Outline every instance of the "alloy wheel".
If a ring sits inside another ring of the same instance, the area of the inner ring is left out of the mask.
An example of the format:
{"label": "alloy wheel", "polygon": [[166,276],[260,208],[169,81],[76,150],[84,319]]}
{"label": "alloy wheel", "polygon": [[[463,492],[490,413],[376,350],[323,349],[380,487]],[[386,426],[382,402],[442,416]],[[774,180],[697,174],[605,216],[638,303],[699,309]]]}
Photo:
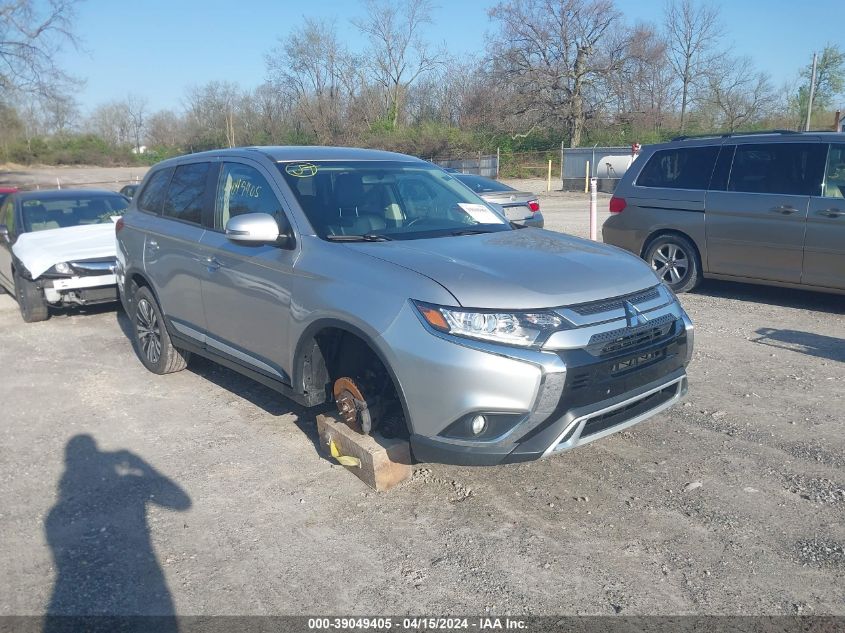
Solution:
{"label": "alloy wheel", "polygon": [[668,243],[659,247],[652,256],[651,266],[660,278],[668,283],[675,285],[679,284],[686,276],[689,270],[690,264],[689,258],[686,252],[679,245],[672,243]]}
{"label": "alloy wheel", "polygon": [[136,329],[139,343],[142,351],[149,362],[155,365],[160,360],[162,347],[160,326],[154,308],[147,300],[142,298],[138,302],[136,310]]}

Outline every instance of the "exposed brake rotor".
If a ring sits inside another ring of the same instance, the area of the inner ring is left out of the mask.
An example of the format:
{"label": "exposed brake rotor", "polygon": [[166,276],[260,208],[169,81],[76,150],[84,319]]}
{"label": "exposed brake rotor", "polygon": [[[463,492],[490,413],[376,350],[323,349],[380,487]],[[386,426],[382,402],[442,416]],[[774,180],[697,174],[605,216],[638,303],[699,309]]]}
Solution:
{"label": "exposed brake rotor", "polygon": [[334,399],[341,419],[351,428],[357,432],[368,435],[372,429],[372,421],[369,404],[361,390],[353,379],[346,377],[341,377],[335,381],[333,388]]}

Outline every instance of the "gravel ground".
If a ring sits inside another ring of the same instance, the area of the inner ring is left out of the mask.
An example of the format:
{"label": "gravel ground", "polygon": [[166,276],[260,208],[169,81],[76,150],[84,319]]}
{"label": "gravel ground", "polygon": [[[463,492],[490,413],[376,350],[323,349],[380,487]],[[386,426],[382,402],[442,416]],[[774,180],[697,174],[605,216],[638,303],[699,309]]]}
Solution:
{"label": "gravel ground", "polygon": [[[188,614],[401,613],[584,614],[845,614],[845,429],[845,297],[711,282],[681,299],[697,325],[695,357],[689,369],[691,392],[684,403],[628,431],[542,462],[489,468],[418,464],[413,479],[387,494],[374,493],[319,452],[313,413],[300,409],[264,387],[198,358],[184,372],[162,377],[149,374],[137,360],[126,337],[127,319],[111,308],[58,314],[45,323],[24,325],[10,296],[0,296],[0,496],[0,615],[88,610]],[[586,195],[554,192],[540,196],[548,227],[586,235]]]}

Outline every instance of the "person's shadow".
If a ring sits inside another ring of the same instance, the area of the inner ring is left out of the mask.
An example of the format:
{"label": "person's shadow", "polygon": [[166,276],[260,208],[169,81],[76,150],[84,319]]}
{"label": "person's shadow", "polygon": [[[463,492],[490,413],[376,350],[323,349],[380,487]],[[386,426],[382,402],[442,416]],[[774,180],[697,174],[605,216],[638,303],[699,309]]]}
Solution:
{"label": "person's shadow", "polygon": [[73,630],[96,630],[100,629],[177,631],[174,604],[152,546],[146,514],[147,503],[154,503],[166,508],[182,511],[190,507],[191,499],[177,484],[159,473],[138,456],[128,451],[107,452],[99,450],[94,439],[88,435],[77,435],[67,442],[65,454],[65,471],[59,483],[59,499],[45,519],[46,536],[53,553],[57,575],[43,630],[48,633]]}

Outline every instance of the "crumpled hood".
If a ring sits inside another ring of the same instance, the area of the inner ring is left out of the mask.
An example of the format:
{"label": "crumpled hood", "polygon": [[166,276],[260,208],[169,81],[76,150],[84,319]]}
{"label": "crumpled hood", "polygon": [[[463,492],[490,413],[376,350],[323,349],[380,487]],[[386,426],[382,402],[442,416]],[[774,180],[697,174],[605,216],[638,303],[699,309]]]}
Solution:
{"label": "crumpled hood", "polygon": [[55,264],[68,261],[116,256],[115,224],[112,222],[98,224],[84,225],[24,233],[19,236],[12,248],[14,254],[24,265],[34,279],[40,276]]}
{"label": "crumpled hood", "polygon": [[465,307],[501,309],[530,309],[572,305],[632,293],[656,285],[658,281],[649,266],[637,257],[614,247],[554,232],[536,229],[523,229],[496,233],[427,239],[353,244],[349,246],[372,256],[415,271],[436,281],[447,289]]}

